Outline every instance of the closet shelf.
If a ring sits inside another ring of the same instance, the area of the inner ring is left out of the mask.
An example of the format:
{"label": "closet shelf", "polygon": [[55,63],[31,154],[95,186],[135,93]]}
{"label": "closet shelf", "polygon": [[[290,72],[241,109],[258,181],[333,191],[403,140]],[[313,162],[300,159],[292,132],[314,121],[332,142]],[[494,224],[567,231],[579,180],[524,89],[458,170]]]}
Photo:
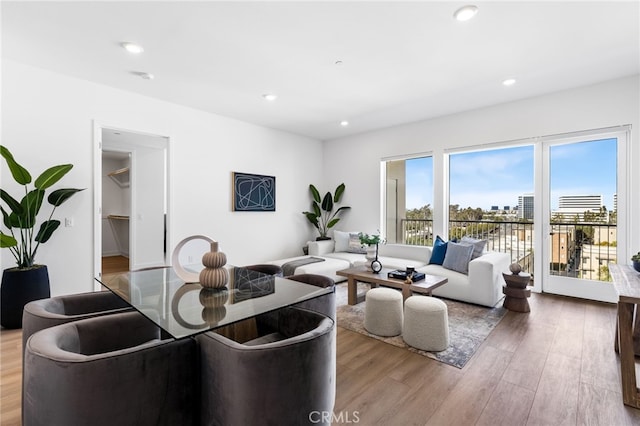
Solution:
{"label": "closet shelf", "polygon": [[128,166],[124,168],[120,169],[108,173],[108,176],[113,180],[121,187],[129,187],[130,183],[129,172],[130,170]]}

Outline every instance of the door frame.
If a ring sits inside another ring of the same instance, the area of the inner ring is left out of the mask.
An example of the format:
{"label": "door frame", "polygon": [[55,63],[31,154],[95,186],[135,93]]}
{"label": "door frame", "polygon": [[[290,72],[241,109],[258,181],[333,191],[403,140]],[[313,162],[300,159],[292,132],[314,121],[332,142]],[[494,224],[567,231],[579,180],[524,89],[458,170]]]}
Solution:
{"label": "door frame", "polygon": [[550,293],[614,303],[618,300],[613,285],[607,285],[599,281],[551,275],[548,265],[550,264],[549,239],[551,228],[550,221],[551,217],[550,156],[550,147],[588,141],[617,138],[617,170],[616,183],[617,205],[617,238],[616,256],[618,262],[628,258],[629,248],[629,239],[625,233],[619,231],[628,229],[628,221],[630,204],[629,200],[630,176],[629,152],[630,126],[617,126],[613,127],[540,138],[536,146],[535,160],[539,165],[533,169],[541,171],[540,176],[535,179],[535,198],[541,201],[535,203],[535,222],[536,236],[535,252],[540,253],[540,261],[534,263],[535,276],[543,278],[535,281],[534,290]]}
{"label": "door frame", "polygon": [[[97,120],[93,120],[93,150],[94,172],[93,176],[94,184],[94,198],[93,202],[94,216],[94,236],[93,240],[94,264],[94,277],[98,278],[102,277],[102,154],[103,148],[102,133],[103,129],[118,130],[124,132],[166,139],[166,157],[165,172],[166,186],[165,190],[166,204],[166,250],[164,262],[166,266],[170,261],[169,249],[172,245],[171,234],[171,198],[170,161],[171,137],[158,132],[133,129],[120,125],[107,123]],[[130,218],[136,218],[135,188],[135,176],[131,175],[131,209]],[[135,220],[130,220],[129,240],[130,244],[130,256],[134,256],[135,250]],[[122,148],[122,152],[127,152],[131,154],[130,160],[131,168],[135,167],[136,154],[134,149],[129,150]],[[102,285],[94,279],[94,290],[99,291]],[[135,259],[130,257],[130,265],[134,264]]]}

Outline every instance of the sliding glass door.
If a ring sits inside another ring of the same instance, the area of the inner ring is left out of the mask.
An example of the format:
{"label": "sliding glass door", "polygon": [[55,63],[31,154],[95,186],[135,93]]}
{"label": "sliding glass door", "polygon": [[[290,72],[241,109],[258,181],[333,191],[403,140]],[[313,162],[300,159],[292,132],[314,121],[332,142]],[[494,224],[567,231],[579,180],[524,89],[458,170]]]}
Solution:
{"label": "sliding glass door", "polygon": [[603,301],[615,301],[608,265],[617,262],[621,255],[626,257],[624,232],[618,232],[627,228],[620,220],[625,219],[624,214],[620,215],[620,207],[624,205],[626,173],[625,161],[626,143],[626,132],[609,132],[607,133],[577,135],[570,137],[549,139],[542,142],[542,166],[541,209],[543,226],[539,227],[542,255],[542,290],[545,292]]}

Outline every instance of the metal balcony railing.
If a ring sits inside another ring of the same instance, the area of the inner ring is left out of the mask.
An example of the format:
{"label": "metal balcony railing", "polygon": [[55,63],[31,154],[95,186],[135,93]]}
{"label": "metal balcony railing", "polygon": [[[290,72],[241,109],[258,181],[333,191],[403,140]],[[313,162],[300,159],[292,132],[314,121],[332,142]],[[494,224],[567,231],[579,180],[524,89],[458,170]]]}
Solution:
{"label": "metal balcony railing", "polygon": [[[555,275],[605,281],[611,281],[607,265],[617,261],[616,248],[617,226],[613,224],[574,222],[552,222],[550,230],[550,273]],[[512,261],[520,264],[523,270],[533,275],[534,255],[534,224],[530,222],[496,221],[460,221],[454,220],[449,222],[449,238],[461,238],[465,236],[487,240],[487,250],[508,253]],[[402,219],[402,244],[433,246],[433,220],[420,219]]]}

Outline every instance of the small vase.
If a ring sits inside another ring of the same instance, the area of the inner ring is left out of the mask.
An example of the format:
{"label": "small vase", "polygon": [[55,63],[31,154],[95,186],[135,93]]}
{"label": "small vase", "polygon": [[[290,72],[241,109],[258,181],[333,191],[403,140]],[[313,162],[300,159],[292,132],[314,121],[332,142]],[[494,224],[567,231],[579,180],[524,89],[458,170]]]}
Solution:
{"label": "small vase", "polygon": [[371,266],[371,262],[377,259],[377,246],[375,245],[371,245],[367,246],[365,255],[366,261],[366,266],[367,270],[372,271]]}
{"label": "small vase", "polygon": [[370,262],[376,259],[376,246],[374,245],[369,245],[371,246],[367,246],[365,255],[366,259]]}
{"label": "small vase", "polygon": [[228,271],[224,266],[226,263],[226,255],[222,252],[218,251],[218,243],[216,242],[211,243],[211,251],[203,255],[202,262],[205,267],[200,273],[199,280],[201,285],[206,288],[221,288],[226,286],[229,279],[229,275]]}

